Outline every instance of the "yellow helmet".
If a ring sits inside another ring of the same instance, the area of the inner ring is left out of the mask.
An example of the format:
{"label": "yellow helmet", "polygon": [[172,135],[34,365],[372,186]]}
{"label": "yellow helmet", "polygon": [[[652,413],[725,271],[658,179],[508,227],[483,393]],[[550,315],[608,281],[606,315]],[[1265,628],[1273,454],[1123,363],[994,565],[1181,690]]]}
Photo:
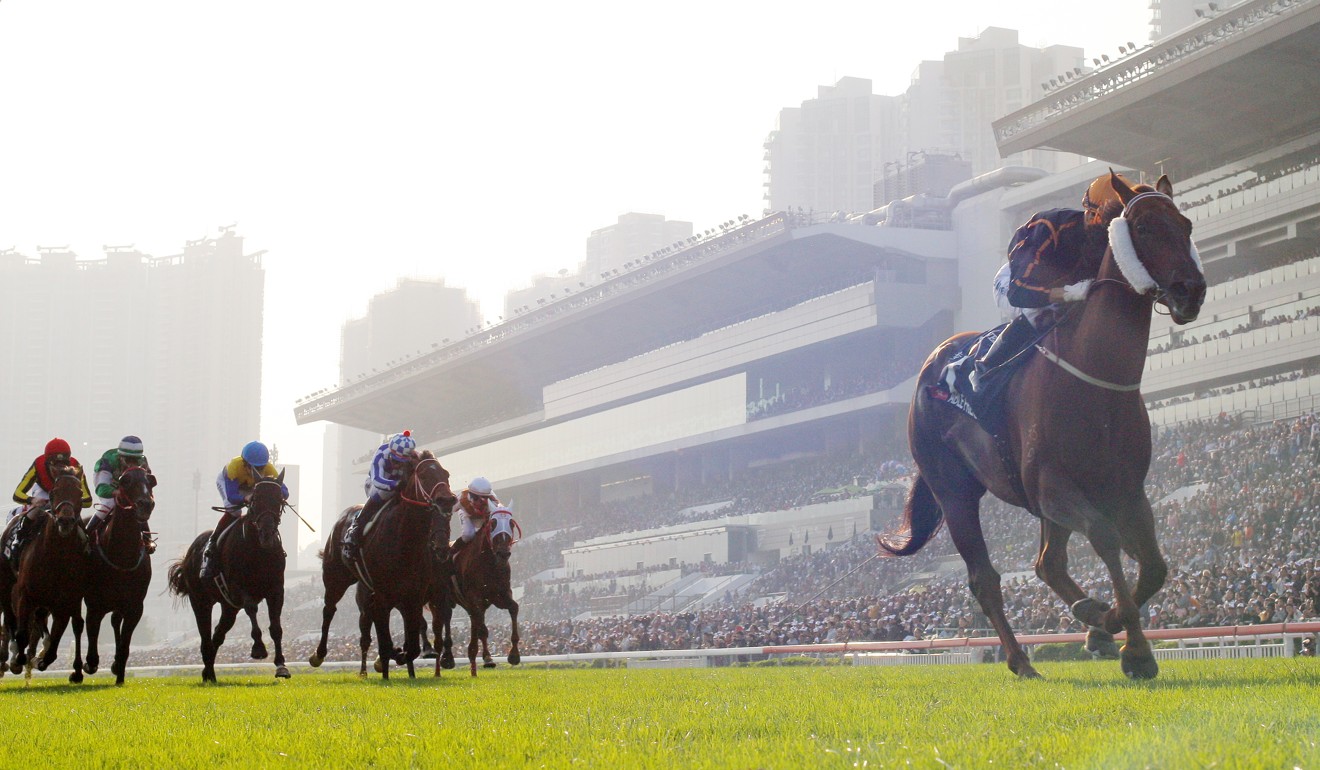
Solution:
{"label": "yellow helmet", "polygon": [[[1104,174],[1093,181],[1084,194],[1082,201],[1083,206],[1087,213],[1088,224],[1100,221],[1104,210],[1112,204],[1120,201],[1117,191],[1112,187],[1110,174]],[[1132,182],[1119,173],[1117,177],[1130,187],[1134,186]]]}

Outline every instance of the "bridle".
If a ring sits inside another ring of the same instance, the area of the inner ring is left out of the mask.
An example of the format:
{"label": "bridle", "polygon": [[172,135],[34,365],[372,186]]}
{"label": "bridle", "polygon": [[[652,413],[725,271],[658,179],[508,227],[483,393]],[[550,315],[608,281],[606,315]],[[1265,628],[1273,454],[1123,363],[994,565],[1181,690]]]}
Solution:
{"label": "bridle", "polygon": [[[452,509],[446,512],[440,501],[441,497],[452,497],[452,492],[449,487],[447,474],[443,474],[443,468],[437,459],[428,457],[417,462],[410,475],[409,480],[399,494],[401,501],[415,507],[441,514],[447,518],[452,516]],[[428,488],[424,487],[420,475],[421,467],[429,463],[441,470],[444,477]]]}

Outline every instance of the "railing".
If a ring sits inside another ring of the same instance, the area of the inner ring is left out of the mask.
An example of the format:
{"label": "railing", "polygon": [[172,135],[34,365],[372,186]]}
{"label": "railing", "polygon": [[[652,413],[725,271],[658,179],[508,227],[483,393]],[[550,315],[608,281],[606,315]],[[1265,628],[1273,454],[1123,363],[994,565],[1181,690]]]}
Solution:
{"label": "railing", "polygon": [[[997,636],[900,641],[758,646],[712,649],[654,650],[522,656],[523,664],[618,662],[639,667],[666,667],[707,666],[729,659],[754,656],[766,658],[794,656],[837,657],[852,665],[879,665],[965,663],[981,659],[975,652],[1000,646]],[[1154,649],[1158,659],[1292,657],[1295,640],[1320,633],[1320,621],[1305,622],[1178,629],[1155,629],[1144,631],[1150,641],[1177,641],[1178,648]],[[151,676],[199,673],[201,664],[128,667],[131,676]],[[1084,643],[1085,633],[1018,635],[1017,640],[1025,646],[1061,643]],[[271,672],[271,665],[244,663],[215,665],[219,670]],[[322,664],[327,670],[343,670],[359,667],[358,661],[332,661]],[[68,670],[33,673],[38,678],[69,675]],[[434,665],[432,660],[419,660],[416,664],[423,673]],[[308,670],[308,665],[290,663],[290,667]],[[1118,634],[1115,639],[1123,641],[1126,634]]]}

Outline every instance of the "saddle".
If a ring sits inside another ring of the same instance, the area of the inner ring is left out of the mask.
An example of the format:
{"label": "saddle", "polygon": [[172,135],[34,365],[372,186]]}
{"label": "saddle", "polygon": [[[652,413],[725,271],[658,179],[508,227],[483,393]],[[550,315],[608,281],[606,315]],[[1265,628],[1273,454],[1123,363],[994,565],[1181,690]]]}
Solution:
{"label": "saddle", "polygon": [[999,436],[1006,423],[1003,395],[1015,371],[1035,355],[1035,346],[1031,345],[1016,353],[997,368],[996,376],[981,379],[982,387],[978,390],[973,389],[970,380],[976,361],[985,354],[1008,325],[1002,324],[973,337],[949,358],[936,384],[928,386],[927,393],[930,398],[947,403],[968,415],[993,436]]}

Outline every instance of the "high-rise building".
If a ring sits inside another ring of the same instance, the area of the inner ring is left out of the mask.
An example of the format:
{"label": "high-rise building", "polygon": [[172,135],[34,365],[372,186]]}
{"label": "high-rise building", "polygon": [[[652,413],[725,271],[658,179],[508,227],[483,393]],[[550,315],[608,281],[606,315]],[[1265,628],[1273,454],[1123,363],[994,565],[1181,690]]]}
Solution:
{"label": "high-rise building", "polygon": [[[408,360],[465,335],[465,331],[481,326],[482,318],[479,306],[463,289],[447,286],[442,279],[404,278],[395,288],[372,297],[365,316],[345,322],[341,333],[340,372],[341,383],[346,385],[375,371],[403,365]],[[382,435],[342,425],[331,425],[327,430],[324,456],[322,521],[318,531],[327,532],[340,513],[347,507],[364,501],[365,464],[371,453],[381,442]],[[395,430],[415,429],[417,424],[396,426]]]}
{"label": "high-rise building", "polygon": [[1035,148],[1001,159],[991,127],[993,121],[1034,101],[1049,77],[1073,79],[1083,73],[1083,50],[1062,45],[1039,49],[1019,44],[1017,31],[989,27],[978,36],[958,39],[958,48],[945,54],[942,60],[919,62],[908,90],[900,97],[873,95],[871,81],[847,76],[831,87],[821,87],[816,98],[780,111],[777,126],[765,142],[767,211],[796,210],[857,213],[872,210],[880,197],[892,200],[889,189],[875,185],[886,178],[905,184],[916,156],[956,157],[970,165],[970,175],[978,175],[1006,165],[1027,165],[1054,172],[1078,166],[1086,160],[1080,156]]}
{"label": "high-rise building", "polygon": [[871,80],[845,76],[833,86],[819,86],[817,97],[803,102],[800,107],[781,109],[776,128],[764,142],[767,211],[801,209],[822,212],[846,212],[869,211],[872,207],[874,181],[880,178],[884,162],[896,159],[902,147],[898,98],[873,94]]}
{"label": "high-rise building", "polygon": [[102,259],[81,260],[67,248],[39,248],[35,258],[11,250],[0,255],[0,285],[6,286],[6,301],[0,305],[0,470],[14,484],[52,436],[68,439],[80,461],[89,465],[127,434],[140,436],[159,482],[151,527],[159,533],[160,553],[176,557],[200,530],[214,525],[215,479],[224,462],[237,454],[243,443],[259,437],[264,276],[260,253],[244,254],[243,239],[229,227],[217,237],[187,242],[181,254],[157,258],[128,247],[109,247]]}

